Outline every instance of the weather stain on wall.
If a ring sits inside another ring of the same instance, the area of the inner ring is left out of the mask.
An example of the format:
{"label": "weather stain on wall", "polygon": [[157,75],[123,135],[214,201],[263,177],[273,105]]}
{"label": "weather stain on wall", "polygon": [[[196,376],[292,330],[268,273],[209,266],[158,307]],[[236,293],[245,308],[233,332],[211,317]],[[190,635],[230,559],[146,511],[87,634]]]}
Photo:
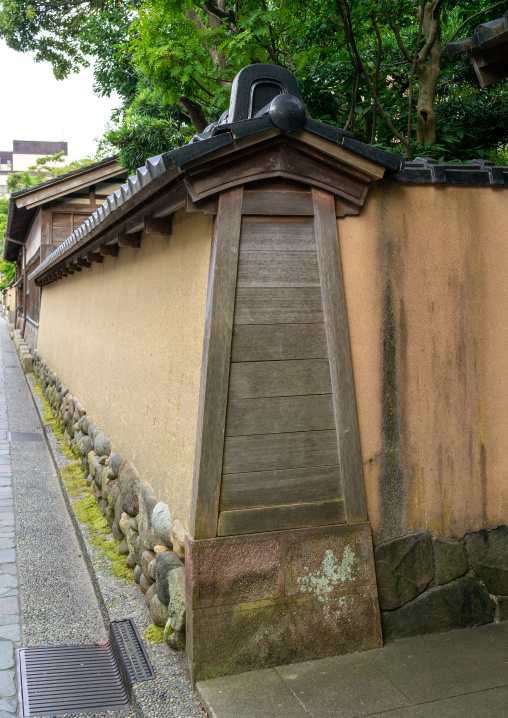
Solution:
{"label": "weather stain on wall", "polygon": [[392,284],[388,280],[384,293],[382,339],[383,348],[382,359],[382,429],[383,449],[381,473],[379,483],[380,513],[381,517],[379,538],[384,541],[404,533],[406,498],[406,485],[401,467],[400,454],[400,408],[399,397],[397,328]]}

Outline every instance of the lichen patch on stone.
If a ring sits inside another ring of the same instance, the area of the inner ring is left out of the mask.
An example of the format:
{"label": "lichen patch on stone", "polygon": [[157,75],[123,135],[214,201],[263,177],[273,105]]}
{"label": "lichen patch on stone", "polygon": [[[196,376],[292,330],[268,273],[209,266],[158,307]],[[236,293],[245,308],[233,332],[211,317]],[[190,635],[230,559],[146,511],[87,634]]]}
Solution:
{"label": "lichen patch on stone", "polygon": [[[356,556],[349,544],[344,549],[341,561],[336,558],[332,550],[326,550],[320,569],[297,578],[297,582],[302,592],[314,594],[317,599],[322,603],[326,618],[329,619],[331,614],[330,600],[332,592],[336,589],[338,585],[350,581],[356,581],[355,569]],[[341,607],[345,604],[345,597],[340,597],[334,602]]]}

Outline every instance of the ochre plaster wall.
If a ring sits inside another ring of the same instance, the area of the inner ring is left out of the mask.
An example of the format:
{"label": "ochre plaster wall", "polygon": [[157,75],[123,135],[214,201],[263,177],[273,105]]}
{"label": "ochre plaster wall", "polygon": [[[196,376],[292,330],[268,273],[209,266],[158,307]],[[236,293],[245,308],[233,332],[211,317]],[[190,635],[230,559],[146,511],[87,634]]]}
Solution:
{"label": "ochre plaster wall", "polygon": [[508,188],[410,185],[382,181],[371,187],[361,215],[338,220],[345,285],[369,516],[377,542],[425,528],[442,537],[459,537],[469,530],[508,522],[508,236]]}
{"label": "ochre plaster wall", "polygon": [[181,212],[174,216],[172,237],[143,235],[140,249],[121,248],[118,258],[106,257],[103,262],[43,288],[38,349],[63,382],[81,401],[93,419],[111,439],[113,448],[134,462],[142,478],[152,485],[158,498],[168,503],[173,515],[187,527],[189,518],[207,287],[212,227],[212,217]]}

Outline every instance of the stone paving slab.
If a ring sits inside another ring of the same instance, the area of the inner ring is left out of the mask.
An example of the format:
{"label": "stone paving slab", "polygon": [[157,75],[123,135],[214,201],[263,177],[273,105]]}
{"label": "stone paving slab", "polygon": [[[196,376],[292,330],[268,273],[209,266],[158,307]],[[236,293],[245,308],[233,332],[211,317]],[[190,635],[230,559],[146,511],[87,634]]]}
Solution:
{"label": "stone paving slab", "polygon": [[[197,690],[211,718],[283,718],[293,714],[287,707],[291,699],[297,699],[300,711],[309,718],[359,718],[365,716],[383,716],[387,718],[508,718],[508,622],[475,628],[405,639],[387,644],[384,648],[350,655],[307,662],[204,681],[197,684]],[[262,685],[277,686],[276,695],[270,687],[266,696]],[[274,675],[282,680],[276,684]]]}

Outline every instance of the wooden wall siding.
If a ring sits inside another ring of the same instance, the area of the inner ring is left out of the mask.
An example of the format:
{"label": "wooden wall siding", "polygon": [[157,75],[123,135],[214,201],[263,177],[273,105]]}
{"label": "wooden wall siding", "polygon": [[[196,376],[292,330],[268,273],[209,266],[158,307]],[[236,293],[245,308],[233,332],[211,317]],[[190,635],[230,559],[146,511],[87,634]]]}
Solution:
{"label": "wooden wall siding", "polygon": [[66,212],[52,212],[51,226],[52,228],[52,244],[59,245],[69,237],[73,231],[83,224],[93,212],[93,208],[91,208],[89,212],[84,213]]}
{"label": "wooden wall siding", "polygon": [[[342,493],[327,340],[313,218],[308,211],[313,195],[297,184],[290,188],[276,187],[245,191],[238,265],[222,474],[218,536],[338,523],[346,520]],[[266,215],[244,214],[255,206],[264,206]],[[278,201],[280,211],[293,211],[292,216],[275,216]],[[295,207],[303,207],[302,214],[295,212]]]}

